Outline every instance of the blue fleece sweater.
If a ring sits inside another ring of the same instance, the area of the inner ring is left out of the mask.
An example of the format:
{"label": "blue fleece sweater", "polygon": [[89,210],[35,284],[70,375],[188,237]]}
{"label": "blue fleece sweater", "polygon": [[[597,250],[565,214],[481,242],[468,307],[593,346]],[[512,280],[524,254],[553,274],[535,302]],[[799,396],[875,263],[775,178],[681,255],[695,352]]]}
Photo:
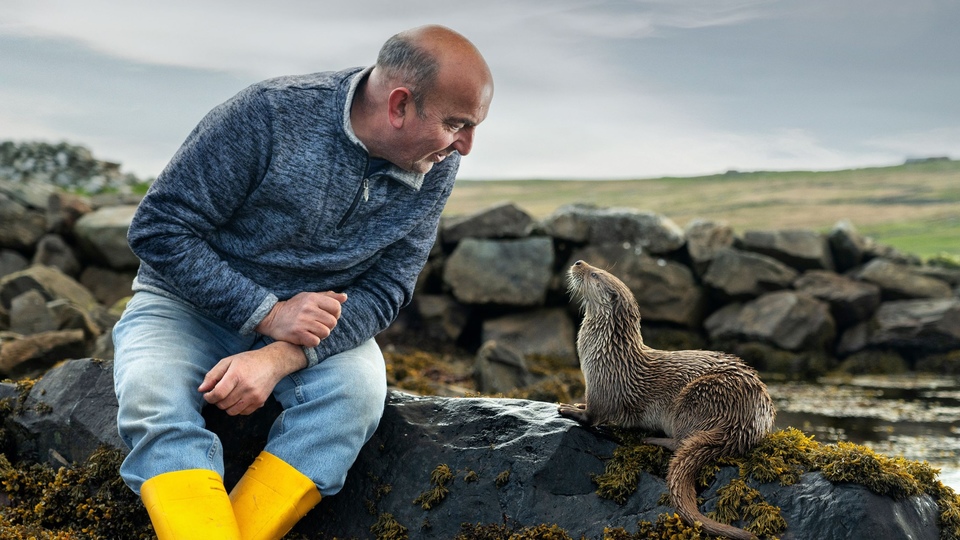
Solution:
{"label": "blue fleece sweater", "polygon": [[277,302],[303,291],[341,291],[349,294],[336,328],[317,348],[305,348],[309,365],[356,346],[387,327],[411,299],[416,280],[434,242],[441,211],[453,187],[460,157],[455,152],[425,175],[408,172],[391,165],[368,172],[369,154],[352,130],[349,113],[355,89],[368,70],[355,69],[273,79],[253,85],[210,112],[193,131],[143,198],[127,234],[130,245],[142,262],[133,289],[150,291],[182,300],[243,333],[249,334]]}

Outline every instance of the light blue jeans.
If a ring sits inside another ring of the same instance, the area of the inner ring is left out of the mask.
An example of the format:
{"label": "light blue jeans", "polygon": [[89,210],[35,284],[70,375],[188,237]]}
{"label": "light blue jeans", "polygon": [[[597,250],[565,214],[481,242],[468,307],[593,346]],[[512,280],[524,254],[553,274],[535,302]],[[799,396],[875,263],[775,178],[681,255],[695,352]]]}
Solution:
{"label": "light blue jeans", "polygon": [[[242,336],[182,302],[140,290],[129,302],[120,321],[114,326],[114,381],[119,404],[118,433],[131,450],[121,467],[121,475],[128,486],[138,494],[143,481],[166,472],[202,468],[224,474],[222,446],[218,437],[207,429],[200,412],[205,402],[198,388],[208,370],[224,357],[265,346],[269,339],[259,335]],[[382,414],[386,395],[385,365],[379,346],[371,339],[354,349],[330,357],[311,368],[302,369],[282,379],[272,393],[284,410],[272,425],[265,449],[313,480],[324,497],[341,490],[347,473],[364,443],[373,435]]]}

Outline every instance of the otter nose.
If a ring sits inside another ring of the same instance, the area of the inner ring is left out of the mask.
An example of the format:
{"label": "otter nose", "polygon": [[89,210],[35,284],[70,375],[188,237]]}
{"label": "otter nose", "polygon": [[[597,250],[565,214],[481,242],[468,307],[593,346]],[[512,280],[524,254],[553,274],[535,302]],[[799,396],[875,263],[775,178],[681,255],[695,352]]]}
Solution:
{"label": "otter nose", "polygon": [[584,263],[585,265],[584,261],[580,260],[577,260],[574,264],[574,266],[582,266]]}

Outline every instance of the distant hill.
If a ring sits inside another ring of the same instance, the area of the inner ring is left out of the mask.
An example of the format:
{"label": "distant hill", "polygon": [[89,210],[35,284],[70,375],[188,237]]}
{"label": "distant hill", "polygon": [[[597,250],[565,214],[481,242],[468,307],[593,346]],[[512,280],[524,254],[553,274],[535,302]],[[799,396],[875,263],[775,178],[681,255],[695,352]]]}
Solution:
{"label": "distant hill", "polygon": [[820,172],[801,171],[779,172],[730,172],[706,176],[603,181],[571,180],[458,181],[445,211],[446,215],[468,214],[502,201],[511,201],[538,218],[546,216],[562,205],[574,203],[629,207],[651,211],[668,216],[681,226],[696,218],[728,221],[739,233],[746,230],[806,228],[825,231],[842,219],[850,220],[860,232],[904,251],[929,257],[943,252],[960,256],[960,161],[941,158],[923,158],[896,166]]}

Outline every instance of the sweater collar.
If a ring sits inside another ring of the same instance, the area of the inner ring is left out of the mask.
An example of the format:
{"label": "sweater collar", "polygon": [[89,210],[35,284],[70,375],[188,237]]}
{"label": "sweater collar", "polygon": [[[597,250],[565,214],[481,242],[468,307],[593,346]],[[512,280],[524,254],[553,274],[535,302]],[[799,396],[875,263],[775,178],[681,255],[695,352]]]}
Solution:
{"label": "sweater collar", "polygon": [[[346,97],[343,108],[343,129],[350,141],[362,148],[369,155],[369,151],[356,135],[353,129],[350,117],[350,113],[355,93],[360,83],[372,71],[373,65],[357,72],[349,80]],[[391,162],[385,173],[401,183],[417,191],[419,191],[422,186],[425,174],[420,173],[416,173],[402,169]]]}

